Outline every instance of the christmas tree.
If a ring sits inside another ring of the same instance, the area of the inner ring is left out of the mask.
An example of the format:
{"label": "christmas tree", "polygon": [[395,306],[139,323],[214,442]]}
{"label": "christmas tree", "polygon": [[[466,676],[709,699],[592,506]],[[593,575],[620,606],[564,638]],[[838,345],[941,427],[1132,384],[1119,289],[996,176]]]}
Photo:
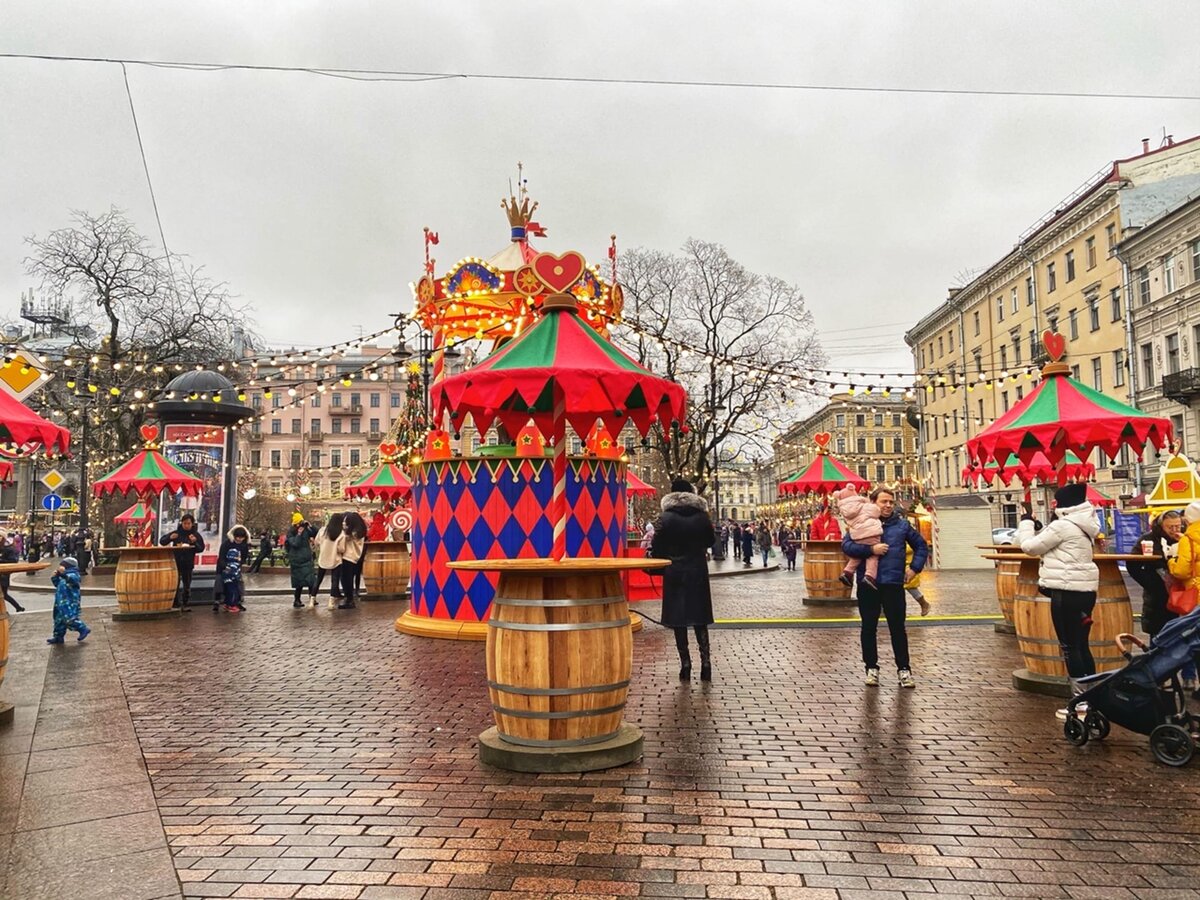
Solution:
{"label": "christmas tree", "polygon": [[425,400],[422,385],[420,365],[414,361],[407,368],[407,382],[404,401],[399,417],[395,421],[388,433],[387,440],[396,444],[401,450],[397,461],[404,465],[414,456],[418,456],[423,452],[425,437],[428,430],[428,424],[425,411]]}

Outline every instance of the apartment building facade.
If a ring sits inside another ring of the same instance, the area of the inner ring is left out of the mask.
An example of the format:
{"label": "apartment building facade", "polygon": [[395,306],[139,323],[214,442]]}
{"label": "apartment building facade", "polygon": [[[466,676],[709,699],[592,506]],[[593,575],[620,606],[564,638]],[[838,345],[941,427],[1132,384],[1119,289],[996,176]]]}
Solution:
{"label": "apartment building facade", "polygon": [[[1151,149],[1144,141],[1142,154],[1112,163],[1018,237],[1014,248],[960,289],[951,289],[948,298],[905,335],[914,357],[923,452],[921,477],[927,489],[944,496],[970,493],[960,474],[967,462],[966,443],[1034,389],[1045,355],[1040,336],[1047,329],[1064,335],[1073,377],[1104,393],[1126,402],[1132,399],[1130,369],[1132,319],[1124,271],[1116,250],[1127,227],[1160,214],[1200,182],[1200,138]],[[1115,461],[1096,457],[1098,489],[1114,497],[1135,492],[1133,459],[1127,452]],[[1015,497],[1009,493],[1007,503],[997,504],[997,522],[1015,518]]]}

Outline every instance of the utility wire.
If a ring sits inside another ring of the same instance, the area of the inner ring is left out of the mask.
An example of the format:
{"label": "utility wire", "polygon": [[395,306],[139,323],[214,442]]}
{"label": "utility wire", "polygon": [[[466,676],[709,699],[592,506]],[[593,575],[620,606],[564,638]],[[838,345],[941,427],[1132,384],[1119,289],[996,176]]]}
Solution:
{"label": "utility wire", "polygon": [[415,82],[460,79],[603,85],[646,86],[823,92],[1004,97],[1130,100],[1200,101],[1200,95],[1132,92],[983,89],[777,82],[599,77],[463,71],[445,72],[244,64],[18,53],[0,53],[0,58],[63,62],[86,62],[144,66],[202,72],[238,70],[243,71],[295,73],[363,81],[394,81]]}
{"label": "utility wire", "polygon": [[122,61],[121,66],[124,82],[144,172],[155,217],[165,255],[168,270],[171,276],[172,285],[175,286],[175,280],[171,258],[171,254],[168,248],[150,173],[129,82],[126,66]]}

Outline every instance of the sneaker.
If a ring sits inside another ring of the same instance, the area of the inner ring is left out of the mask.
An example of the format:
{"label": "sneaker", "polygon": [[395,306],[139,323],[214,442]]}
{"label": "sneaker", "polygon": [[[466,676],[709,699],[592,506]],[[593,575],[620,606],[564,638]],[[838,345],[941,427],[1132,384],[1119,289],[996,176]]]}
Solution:
{"label": "sneaker", "polygon": [[910,670],[906,668],[898,670],[899,683],[902,688],[911,689],[915,688],[916,684],[912,674]]}
{"label": "sneaker", "polygon": [[868,575],[863,577],[863,583],[871,589],[875,589],[877,586],[876,579]]}
{"label": "sneaker", "polygon": [[[1075,714],[1077,718],[1081,718],[1085,717],[1088,711],[1088,706],[1087,702],[1081,702],[1075,706]],[[1067,717],[1067,707],[1056,710],[1056,718],[1061,721],[1065,721]]]}
{"label": "sneaker", "polygon": [[924,617],[929,614],[931,607],[929,602],[922,597],[917,600],[920,608],[920,615]]}
{"label": "sneaker", "polygon": [[88,636],[92,630],[88,626],[84,625],[79,631],[77,641],[81,641],[85,640]]}
{"label": "sneaker", "polygon": [[839,583],[840,581],[844,586],[848,587],[852,587],[852,579],[847,573],[843,572],[838,576]]}
{"label": "sneaker", "polygon": [[303,608],[303,604],[300,598],[295,598],[293,602],[293,608],[298,609]]}
{"label": "sneaker", "polygon": [[871,667],[866,670],[865,684],[868,686],[878,686],[879,684],[880,671],[878,667]]}
{"label": "sneaker", "polygon": [[227,613],[236,614],[240,613],[240,608],[235,605],[233,606],[226,606],[225,609]]}

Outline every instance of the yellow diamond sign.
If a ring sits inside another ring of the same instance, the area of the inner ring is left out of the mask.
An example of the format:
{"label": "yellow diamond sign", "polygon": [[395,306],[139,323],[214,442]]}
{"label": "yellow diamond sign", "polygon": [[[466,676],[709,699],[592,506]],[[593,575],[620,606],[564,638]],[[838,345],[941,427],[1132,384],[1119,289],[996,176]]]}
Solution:
{"label": "yellow diamond sign", "polygon": [[51,492],[55,492],[67,479],[56,469],[52,469],[41,478],[41,483],[47,487]]}
{"label": "yellow diamond sign", "polygon": [[0,365],[0,388],[6,391],[18,400],[22,401],[41,387],[47,379],[42,376],[45,370],[35,355],[20,348],[15,348],[4,354],[3,361]]}

